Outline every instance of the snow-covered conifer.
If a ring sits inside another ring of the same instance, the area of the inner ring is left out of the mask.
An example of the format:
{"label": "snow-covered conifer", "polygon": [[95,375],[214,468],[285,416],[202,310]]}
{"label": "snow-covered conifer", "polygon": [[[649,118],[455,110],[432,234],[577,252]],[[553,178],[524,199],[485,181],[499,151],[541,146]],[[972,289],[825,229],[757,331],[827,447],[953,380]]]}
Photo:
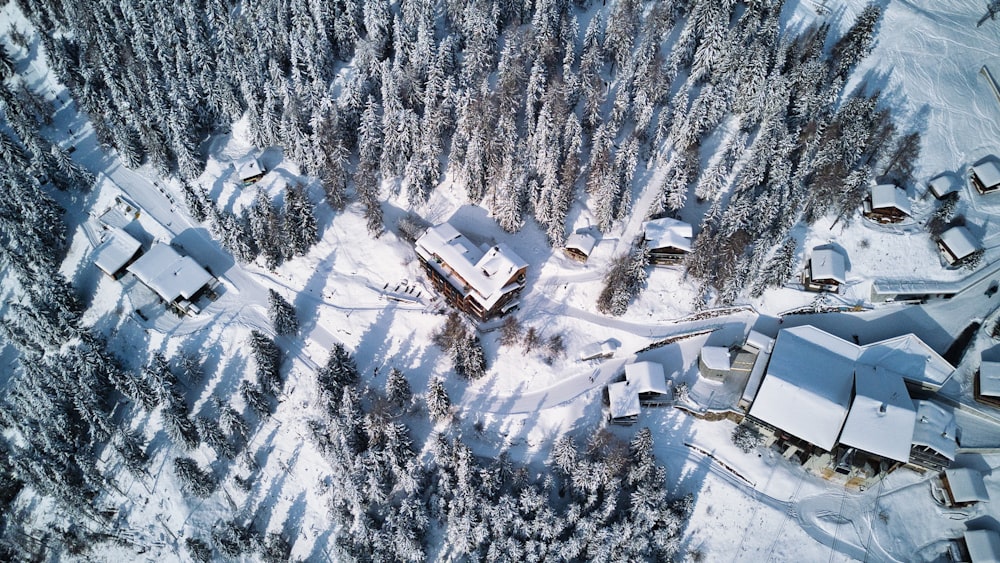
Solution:
{"label": "snow-covered conifer", "polygon": [[451,414],[451,401],[444,387],[443,382],[440,378],[436,377],[430,381],[428,391],[425,398],[426,404],[431,420],[436,421],[440,421],[448,419]]}
{"label": "snow-covered conifer", "polygon": [[286,300],[283,296],[273,289],[269,289],[268,298],[268,314],[276,333],[280,335],[293,335],[297,333],[299,329],[299,324],[294,306]]}

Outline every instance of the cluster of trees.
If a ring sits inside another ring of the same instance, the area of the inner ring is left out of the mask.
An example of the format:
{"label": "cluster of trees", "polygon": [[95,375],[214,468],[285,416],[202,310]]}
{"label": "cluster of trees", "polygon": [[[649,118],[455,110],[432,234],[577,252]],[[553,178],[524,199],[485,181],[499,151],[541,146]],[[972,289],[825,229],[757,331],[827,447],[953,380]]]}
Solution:
{"label": "cluster of trees", "polygon": [[614,258],[610,264],[604,276],[604,285],[597,299],[597,309],[603,313],[619,316],[625,313],[632,300],[644,289],[646,280],[648,276],[646,268],[649,263],[649,249],[641,243],[633,246],[626,252]]}
{"label": "cluster of trees", "polygon": [[525,353],[541,351],[544,363],[551,364],[565,353],[565,344],[561,333],[554,334],[546,338],[535,326],[530,326],[525,330],[518,319],[512,315],[506,317],[500,328],[500,344],[506,346],[515,346],[520,345]]}
{"label": "cluster of trees", "polygon": [[470,328],[462,315],[456,311],[451,311],[447,317],[443,326],[432,335],[433,342],[450,356],[455,372],[463,378],[475,380],[485,375],[487,367],[484,351],[475,330]]}
{"label": "cluster of trees", "polygon": [[[401,371],[392,370],[384,392],[358,386],[358,367],[339,344],[332,352],[328,364],[316,376],[323,412],[311,423],[312,437],[331,465],[327,493],[332,515],[338,523],[334,528],[335,558],[419,561],[427,559],[429,538],[436,538],[439,556],[491,561],[559,559],[564,560],[668,560],[677,555],[680,535],[692,508],[691,498],[670,499],[664,470],[654,459],[652,432],[641,429],[629,444],[602,430],[595,433],[581,450],[570,436],[558,439],[553,446],[547,475],[539,478],[504,454],[490,460],[478,456],[455,434],[453,424],[427,438],[427,444],[415,444],[407,425],[420,415],[412,409],[412,394]],[[454,420],[440,411],[450,403],[439,380],[433,380],[425,398],[427,413],[434,420]],[[418,457],[416,451],[430,452]]]}

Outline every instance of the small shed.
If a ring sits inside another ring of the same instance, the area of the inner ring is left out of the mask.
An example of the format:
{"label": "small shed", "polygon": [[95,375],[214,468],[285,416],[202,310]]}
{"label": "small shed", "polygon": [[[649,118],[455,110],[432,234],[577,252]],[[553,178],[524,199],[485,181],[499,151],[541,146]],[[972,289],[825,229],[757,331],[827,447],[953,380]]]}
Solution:
{"label": "small shed", "polygon": [[872,188],[869,198],[865,203],[865,216],[870,219],[882,223],[896,223],[911,215],[911,207],[905,191],[892,184],[879,184]]}
{"label": "small shed", "polygon": [[951,506],[968,506],[976,503],[989,501],[989,495],[984,482],[982,474],[977,470],[970,468],[944,469],[942,481]]}
{"label": "small shed", "polygon": [[977,191],[981,194],[986,194],[1000,189],[1000,169],[994,161],[987,161],[980,164],[973,166],[970,171],[970,180]]}
{"label": "small shed", "polygon": [[977,251],[979,247],[968,230],[963,226],[955,226],[943,233],[938,240],[938,246],[949,265],[953,265]]}
{"label": "small shed", "polygon": [[576,232],[569,236],[563,249],[565,254],[571,258],[580,262],[586,262],[598,242],[596,237],[588,230]]}
{"label": "small shed", "polygon": [[725,347],[711,346],[704,346],[701,350],[699,358],[699,370],[702,376],[708,379],[716,381],[723,381],[728,374],[731,368],[729,349]]}
{"label": "small shed", "polygon": [[690,224],[668,217],[643,222],[643,238],[649,250],[650,263],[656,265],[674,265],[680,262],[692,249],[693,228]]}
{"label": "small shed", "polygon": [[669,383],[666,379],[662,364],[646,361],[625,365],[625,373],[626,381],[629,385],[634,387],[639,396],[640,404],[646,406],[654,406],[667,404],[671,402],[672,396]]}
{"label": "small shed", "polygon": [[754,348],[759,352],[770,352],[774,344],[774,339],[762,333],[755,330],[751,330],[748,335],[746,341],[745,346]]}
{"label": "small shed", "polygon": [[953,192],[957,191],[958,187],[952,177],[947,175],[940,175],[940,176],[933,178],[928,185],[930,191],[934,196],[935,198],[940,199]]}
{"label": "small shed", "polygon": [[106,274],[116,280],[125,275],[127,267],[133,263],[142,253],[141,243],[119,227],[109,227],[101,243],[96,246],[93,253],[93,259],[96,266]]}
{"label": "small shed", "polygon": [[109,229],[116,228],[125,229],[135,220],[139,218],[140,214],[140,210],[137,205],[120,195],[115,197],[113,202],[98,216],[98,220],[104,228]]}
{"label": "small shed", "polygon": [[609,358],[613,357],[618,347],[617,343],[613,339],[598,343],[590,343],[581,348],[577,358],[581,361]]}
{"label": "small shed", "polygon": [[964,538],[968,553],[972,563],[995,563],[1000,561],[1000,534],[992,530],[968,530],[964,532]]}
{"label": "small shed", "polygon": [[812,250],[812,255],[803,274],[803,285],[807,291],[838,293],[841,284],[846,283],[846,268],[844,256],[831,247],[817,247]]}
{"label": "small shed", "polygon": [[634,385],[630,385],[628,381],[615,382],[608,385],[609,407],[609,422],[616,424],[631,425],[637,421],[640,410],[640,402],[638,390]]}
{"label": "small shed", "polygon": [[241,181],[244,186],[252,185],[261,179],[265,175],[266,171],[255,156],[250,156],[234,163],[234,166]]}

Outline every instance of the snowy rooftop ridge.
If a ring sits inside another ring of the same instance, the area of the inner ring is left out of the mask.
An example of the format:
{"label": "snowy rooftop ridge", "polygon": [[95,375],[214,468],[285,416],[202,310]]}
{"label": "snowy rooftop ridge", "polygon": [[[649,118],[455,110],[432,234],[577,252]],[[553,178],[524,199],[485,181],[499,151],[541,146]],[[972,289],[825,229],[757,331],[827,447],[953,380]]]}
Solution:
{"label": "snowy rooftop ridge", "polygon": [[113,276],[126,265],[141,247],[141,243],[119,227],[109,227],[105,236],[101,243],[96,246],[93,252],[93,259],[96,266],[109,276]]}
{"label": "snowy rooftop ridge", "polygon": [[954,254],[956,260],[960,260],[976,251],[978,247],[971,234],[964,226],[955,226],[941,234],[940,238],[941,242]]}
{"label": "snowy rooftop ridge", "polygon": [[568,237],[564,247],[568,249],[573,249],[578,251],[584,255],[589,256],[597,244],[597,239],[592,233],[584,231],[585,232],[575,232]]}
{"label": "snowy rooftop ridge", "polygon": [[818,247],[813,249],[811,260],[811,276],[813,280],[824,280],[828,279],[837,281],[839,283],[846,283],[846,269],[844,256],[832,248],[826,247]]}
{"label": "snowy rooftop ridge", "polygon": [[929,447],[940,453],[949,460],[954,460],[957,449],[957,443],[956,439],[957,427],[954,415],[935,403],[925,400],[917,400],[913,402],[916,409],[916,418],[912,440],[913,445]]}
{"label": "snowy rooftop ridge", "polygon": [[970,557],[973,563],[983,563],[1000,561],[1000,534],[993,530],[982,529],[980,530],[965,530],[964,536]]}
{"label": "snowy rooftop ridge", "polygon": [[861,364],[856,366],[855,381],[856,395],[843,428],[840,441],[845,444],[884,457],[905,463],[909,460],[916,415],[916,410],[909,396],[901,375],[888,369]]}
{"label": "snowy rooftop ridge", "polygon": [[693,235],[693,229],[690,224],[668,217],[643,222],[644,238],[651,249],[672,247],[687,251],[691,251],[691,239]]}
{"label": "snowy rooftop ridge", "polygon": [[213,279],[211,275],[190,257],[182,256],[168,244],[158,243],[126,269],[170,304],[180,298],[189,299]]}
{"label": "snowy rooftop ridge", "polygon": [[1000,397],[1000,362],[986,361],[982,361],[980,365],[980,391],[982,395],[993,397]]}
{"label": "snowy rooftop ridge", "polygon": [[873,209],[895,208],[908,215],[912,214],[909,200],[906,195],[905,191],[892,184],[879,184],[872,188],[871,196]]}
{"label": "snowy rooftop ridge", "polygon": [[986,161],[972,167],[972,171],[987,188],[1000,184],[1000,169],[994,161]]}
{"label": "snowy rooftop ridge", "polygon": [[638,416],[640,412],[640,407],[639,392],[635,385],[631,385],[626,381],[608,384],[608,390],[609,396],[610,414],[613,419],[625,418]]}
{"label": "snowy rooftop ridge", "polygon": [[657,393],[665,395],[669,393],[669,390],[666,381],[663,365],[659,363],[645,361],[626,365],[625,368],[625,377],[630,386],[634,387],[637,393]]}
{"label": "snowy rooftop ridge", "polygon": [[507,291],[508,286],[516,282],[516,278],[520,270],[527,268],[528,264],[511,249],[502,243],[481,250],[475,246],[449,223],[447,222],[430,228],[415,242],[417,253],[444,275],[466,296],[471,294],[487,310],[491,309]]}

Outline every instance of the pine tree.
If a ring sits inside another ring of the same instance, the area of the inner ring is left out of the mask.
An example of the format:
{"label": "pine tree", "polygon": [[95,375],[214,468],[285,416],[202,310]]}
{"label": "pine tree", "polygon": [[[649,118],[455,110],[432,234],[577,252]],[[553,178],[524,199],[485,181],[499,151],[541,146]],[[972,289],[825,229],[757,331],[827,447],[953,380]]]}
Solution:
{"label": "pine tree", "polygon": [[188,450],[196,449],[200,442],[200,437],[196,425],[188,416],[187,408],[181,403],[171,402],[163,407],[161,414],[166,431],[171,440]]}
{"label": "pine tree", "polygon": [[268,314],[276,333],[282,335],[288,335],[297,334],[299,329],[299,324],[296,314],[295,308],[274,289],[269,289],[268,300],[269,305]]}
{"label": "pine tree", "polygon": [[205,498],[209,496],[214,492],[218,485],[217,481],[211,473],[200,468],[197,463],[193,459],[184,457],[174,458],[174,471],[178,478],[182,487],[187,493],[200,498]]}
{"label": "pine tree", "polygon": [[268,400],[258,386],[244,380],[240,386],[240,393],[247,405],[262,419],[267,420],[271,415],[271,406]]}
{"label": "pine tree", "polygon": [[407,408],[412,401],[412,392],[408,381],[403,373],[396,368],[392,368],[388,374],[385,391],[387,401],[401,409]]}
{"label": "pine tree", "polygon": [[457,374],[464,378],[473,380],[481,378],[486,373],[486,365],[485,354],[479,341],[478,337],[472,336],[460,340],[451,350],[454,368]]}
{"label": "pine tree", "polygon": [[648,249],[643,245],[620,255],[614,259],[604,277],[604,287],[599,295],[597,305],[600,312],[617,316],[624,314],[629,304],[641,291],[648,276],[645,269],[648,264]]}
{"label": "pine tree", "polygon": [[284,213],[285,223],[285,238],[290,248],[292,254],[301,256],[307,252],[318,239],[318,227],[314,213],[314,206],[308,197],[304,188],[299,185],[290,185],[286,188]]}
{"label": "pine tree", "polygon": [[444,387],[443,382],[440,378],[436,377],[430,381],[427,395],[425,399],[428,412],[432,421],[438,422],[450,418],[451,414],[451,401]]}
{"label": "pine tree", "polygon": [[280,375],[281,351],[271,338],[259,331],[253,330],[250,335],[249,344],[257,366],[257,382],[261,390],[269,395],[276,396],[280,391],[283,383]]}

